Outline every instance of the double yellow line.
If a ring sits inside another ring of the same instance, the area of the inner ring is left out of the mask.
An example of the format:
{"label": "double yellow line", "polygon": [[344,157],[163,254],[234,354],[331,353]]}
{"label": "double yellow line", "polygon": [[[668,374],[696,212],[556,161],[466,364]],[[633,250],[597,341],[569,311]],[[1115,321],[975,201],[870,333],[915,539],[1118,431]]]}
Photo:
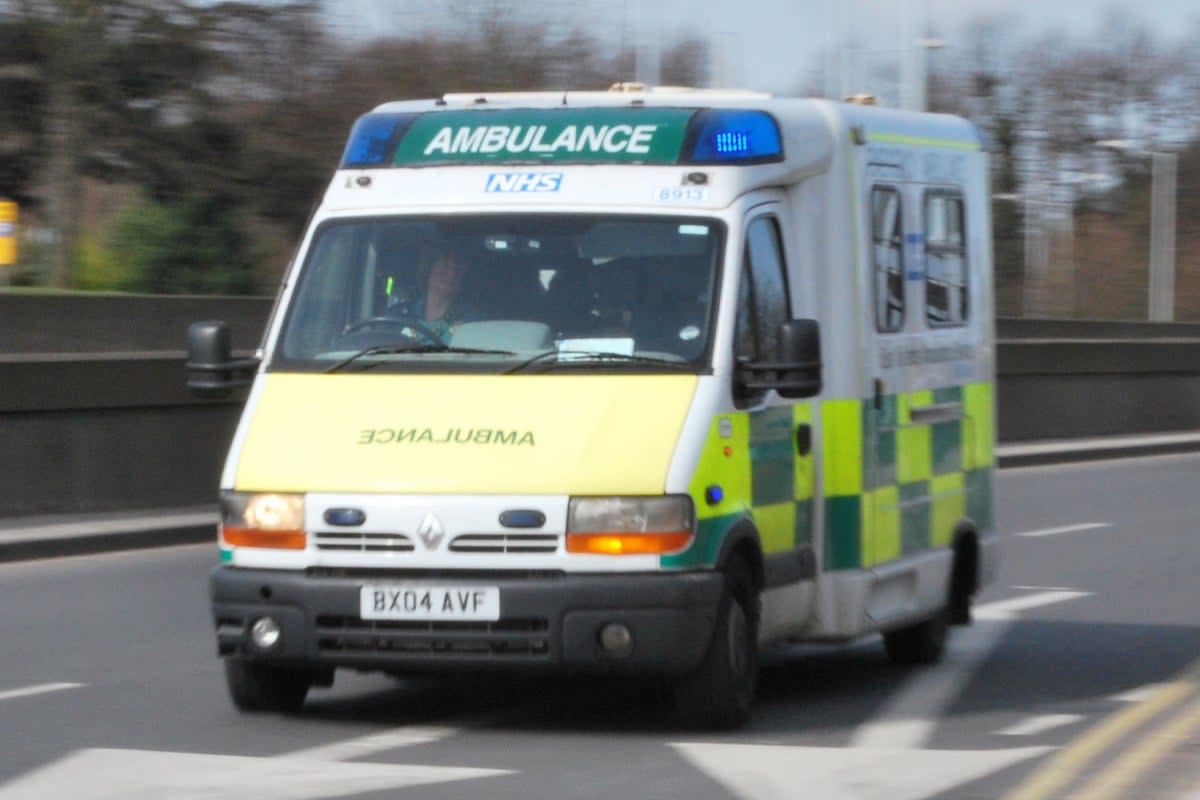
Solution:
{"label": "double yellow line", "polygon": [[1183,710],[1166,715],[1166,720],[1143,734],[1134,745],[1120,750],[1084,783],[1066,796],[1072,800],[1114,800],[1178,747],[1186,738],[1200,727],[1200,662],[1196,662],[1174,680],[1160,687],[1144,700],[1110,716],[1052,757],[1020,786],[1005,796],[1004,800],[1046,800],[1073,783],[1087,767],[1101,764],[1100,760],[1121,741],[1157,717],[1186,702]]}

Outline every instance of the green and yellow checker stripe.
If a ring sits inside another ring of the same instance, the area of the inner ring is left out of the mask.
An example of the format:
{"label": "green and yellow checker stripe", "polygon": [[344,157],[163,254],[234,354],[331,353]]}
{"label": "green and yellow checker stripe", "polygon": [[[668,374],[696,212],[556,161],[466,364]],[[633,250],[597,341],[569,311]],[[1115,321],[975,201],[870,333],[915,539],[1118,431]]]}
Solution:
{"label": "green and yellow checker stripe", "polygon": [[[821,464],[824,492],[824,570],[861,569],[950,544],[957,523],[970,517],[981,532],[992,528],[992,472],[994,465],[994,396],[990,382],[884,396],[879,404],[858,399],[834,399],[821,402]],[[815,495],[814,456],[796,454],[795,429],[814,420],[811,402],[793,406],[718,415],[712,422],[689,489],[697,511],[697,543],[685,553],[662,557],[663,567],[682,568],[714,564],[726,535],[740,519],[754,521],[766,556],[812,544]],[[927,423],[914,418],[914,410],[941,408],[944,413]],[[710,504],[709,488],[720,487],[721,501]]]}
{"label": "green and yellow checker stripe", "polygon": [[[994,429],[993,385],[984,383],[886,396],[879,403],[850,400],[832,400],[822,403],[823,464],[825,473],[824,569],[839,570],[867,567],[926,550],[949,545],[957,523],[969,517],[981,531],[992,527],[992,484]],[[914,411],[938,406],[947,412],[927,423],[914,419]]]}
{"label": "green and yellow checker stripe", "polygon": [[[798,457],[795,439],[797,426],[812,423],[812,404],[803,404],[719,415],[713,419],[689,489],[697,511],[697,542],[684,553],[663,557],[662,565],[673,569],[714,564],[726,535],[739,520],[750,519],[757,528],[765,555],[784,552],[812,543],[815,480],[812,454]],[[720,487],[721,501],[710,504],[709,488]]]}

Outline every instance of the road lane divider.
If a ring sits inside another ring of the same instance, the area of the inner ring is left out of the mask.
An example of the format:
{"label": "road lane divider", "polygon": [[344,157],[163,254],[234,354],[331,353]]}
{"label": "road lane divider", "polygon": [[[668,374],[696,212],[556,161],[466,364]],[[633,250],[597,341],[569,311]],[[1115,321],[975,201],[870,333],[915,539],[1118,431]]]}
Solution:
{"label": "road lane divider", "polygon": [[1127,703],[1134,703],[1143,701],[1152,695],[1164,686],[1164,683],[1154,683],[1112,695],[1110,699],[1116,702]]}
{"label": "road lane divider", "polygon": [[1084,715],[1074,714],[1048,714],[1044,715],[1034,716],[1006,728],[996,731],[996,735],[1009,736],[1034,736],[1051,730],[1078,722],[1084,719]]}
{"label": "road lane divider", "polygon": [[979,605],[972,611],[974,618],[981,620],[992,620],[1013,621],[1019,613],[1080,598],[1091,596],[1092,592],[1070,589],[1055,589],[1001,600]]}
{"label": "road lane divider", "polygon": [[1123,753],[1089,780],[1084,786],[1071,795],[1071,800],[1111,800],[1125,796],[1125,791],[1172,752],[1200,727],[1200,700],[1194,700],[1185,710],[1157,729],[1136,745]]}
{"label": "road lane divider", "polygon": [[[1019,786],[1005,796],[1003,800],[1047,800],[1066,789],[1088,770],[1097,768],[1102,760],[1114,767],[1126,754],[1121,754],[1112,759],[1111,751],[1136,731],[1143,742],[1155,741],[1155,749],[1175,733],[1174,723],[1168,722],[1165,728],[1148,733],[1143,729],[1165,713],[1195,697],[1200,686],[1200,661],[1187,668],[1178,678],[1163,685],[1143,699],[1110,715],[1052,756]],[[1130,781],[1135,780],[1151,764],[1151,758],[1158,752],[1154,749],[1122,763]],[[1193,719],[1190,710],[1181,718],[1180,726],[1191,725],[1200,726],[1200,717]],[[1129,753],[1139,752],[1141,746],[1135,746]],[[1094,797],[1080,793],[1078,797]],[[1162,736],[1157,735],[1164,730],[1168,732]]]}
{"label": "road lane divider", "polygon": [[288,753],[286,757],[319,761],[343,761],[367,757],[383,751],[440,741],[460,732],[461,728],[449,727],[419,726],[405,726]]}
{"label": "road lane divider", "polygon": [[1112,523],[1104,522],[1087,522],[1022,532],[1015,534],[1017,536],[1031,538],[1035,538],[1094,530],[1112,527]]}
{"label": "road lane divider", "polygon": [[87,684],[79,683],[59,682],[57,683],[48,683],[7,690],[0,690],[0,701],[16,699],[83,687]]}

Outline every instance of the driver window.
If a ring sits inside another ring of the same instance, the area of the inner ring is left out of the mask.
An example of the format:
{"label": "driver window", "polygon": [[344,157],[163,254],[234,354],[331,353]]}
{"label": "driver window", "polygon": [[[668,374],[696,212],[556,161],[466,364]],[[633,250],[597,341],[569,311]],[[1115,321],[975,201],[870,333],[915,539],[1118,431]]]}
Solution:
{"label": "driver window", "polygon": [[[777,221],[773,217],[765,216],[752,221],[747,230],[741,279],[739,289],[739,305],[735,337],[735,357],[752,361],[770,361],[779,358],[779,326],[790,317],[783,254]],[[762,392],[756,392],[742,398],[743,402],[753,402],[762,396]]]}

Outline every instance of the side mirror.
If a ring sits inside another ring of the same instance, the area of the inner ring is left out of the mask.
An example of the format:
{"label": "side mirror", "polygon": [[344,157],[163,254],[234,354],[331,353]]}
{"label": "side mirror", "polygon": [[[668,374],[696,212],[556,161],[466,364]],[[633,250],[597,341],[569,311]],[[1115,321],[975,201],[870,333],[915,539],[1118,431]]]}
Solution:
{"label": "side mirror", "polygon": [[786,367],[777,390],[781,396],[789,398],[803,398],[818,395],[822,388],[822,370],[819,323],[812,319],[787,320],[780,325],[779,334],[781,361],[794,365],[794,369]]}
{"label": "side mirror", "polygon": [[778,330],[779,361],[762,362],[739,361],[738,382],[743,390],[754,391],[774,389],[782,396],[788,398],[802,398],[815,396],[822,390],[822,366],[821,362],[819,324],[813,319],[785,320]]}
{"label": "side mirror", "polygon": [[234,359],[229,325],[223,321],[200,321],[189,325],[187,336],[187,361],[185,366],[188,371],[187,386],[197,396],[209,398],[224,398],[230,396],[234,389],[247,386],[252,382],[254,373],[259,363],[258,359]]}

